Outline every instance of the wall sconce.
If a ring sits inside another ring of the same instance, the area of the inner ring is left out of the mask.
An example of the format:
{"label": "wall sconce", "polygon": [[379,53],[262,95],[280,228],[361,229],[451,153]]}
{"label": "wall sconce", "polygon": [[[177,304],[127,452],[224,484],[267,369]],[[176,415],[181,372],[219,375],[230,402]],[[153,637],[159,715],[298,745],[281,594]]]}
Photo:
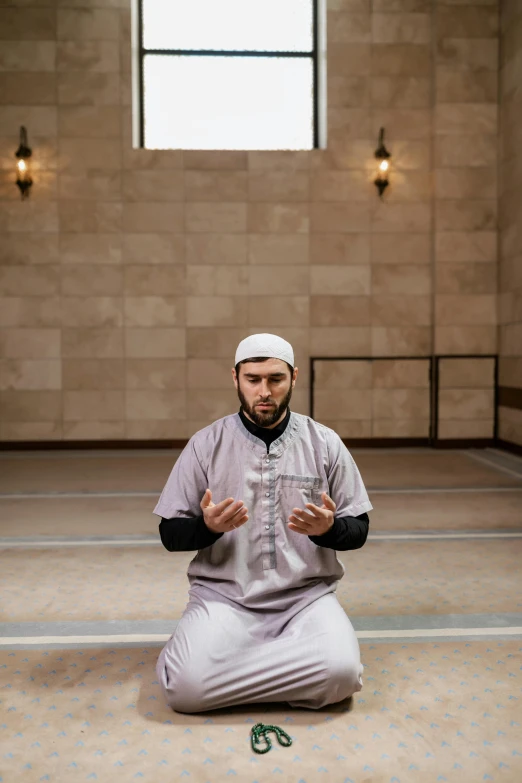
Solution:
{"label": "wall sconce", "polygon": [[25,127],[21,125],[20,132],[20,144],[18,149],[15,154],[17,158],[17,178],[16,183],[20,190],[22,200],[26,198],[29,194],[29,190],[33,183],[30,174],[29,160],[33,151],[29,148],[27,140],[27,132]]}
{"label": "wall sconce", "polygon": [[379,192],[379,196],[382,198],[384,191],[389,184],[388,175],[390,165],[388,160],[391,156],[384,144],[384,128],[381,127],[379,137],[379,145],[375,152],[375,157],[379,160],[377,177],[374,182]]}

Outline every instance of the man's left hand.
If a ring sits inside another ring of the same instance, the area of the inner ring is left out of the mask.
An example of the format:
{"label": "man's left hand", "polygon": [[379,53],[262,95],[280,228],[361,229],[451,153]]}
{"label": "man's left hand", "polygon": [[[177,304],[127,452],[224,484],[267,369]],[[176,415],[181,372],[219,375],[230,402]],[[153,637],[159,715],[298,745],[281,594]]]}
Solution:
{"label": "man's left hand", "polygon": [[289,518],[289,522],[288,527],[295,532],[310,536],[319,536],[324,534],[330,530],[334,523],[334,513],[336,509],[336,504],[324,491],[321,496],[323,501],[323,506],[319,507],[311,503],[306,504],[306,510],[294,508],[292,514]]}

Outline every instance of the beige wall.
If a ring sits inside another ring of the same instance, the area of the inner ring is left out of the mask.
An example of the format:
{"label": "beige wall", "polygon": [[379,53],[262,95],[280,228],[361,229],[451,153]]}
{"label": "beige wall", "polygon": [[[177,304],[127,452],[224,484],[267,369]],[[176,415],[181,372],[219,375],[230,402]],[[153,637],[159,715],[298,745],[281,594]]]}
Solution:
{"label": "beige wall", "polygon": [[[428,356],[432,353],[487,353],[496,352],[498,12],[496,0],[328,0],[328,149],[297,153],[148,151],[131,149],[130,11],[123,0],[22,0],[0,10],[0,292],[0,440],[184,438],[216,418],[238,409],[230,374],[236,344],[248,333],[272,330],[293,342],[301,372],[293,410],[308,413],[308,356]],[[19,124],[26,124],[33,151],[35,182],[29,202],[21,203],[12,179]],[[371,182],[379,127],[386,127],[386,142],[393,155],[392,184],[381,203]],[[414,380],[394,371],[387,376],[403,409],[409,405],[405,389],[424,399]],[[411,424],[383,425],[382,434],[416,434],[426,413],[421,400]],[[370,419],[382,420],[383,391],[376,388]],[[455,402],[469,423],[477,402]],[[334,406],[339,390],[318,389]]]}
{"label": "beige wall", "polygon": [[[521,87],[522,67],[522,4],[517,0],[506,0],[502,4],[501,68],[500,77],[501,94],[500,98],[501,120],[500,147],[500,253],[499,276],[499,351],[500,355],[499,370],[500,385],[509,389],[518,389],[518,401],[522,398],[522,95]],[[501,406],[499,410],[499,434],[501,438],[522,445],[522,409]]]}

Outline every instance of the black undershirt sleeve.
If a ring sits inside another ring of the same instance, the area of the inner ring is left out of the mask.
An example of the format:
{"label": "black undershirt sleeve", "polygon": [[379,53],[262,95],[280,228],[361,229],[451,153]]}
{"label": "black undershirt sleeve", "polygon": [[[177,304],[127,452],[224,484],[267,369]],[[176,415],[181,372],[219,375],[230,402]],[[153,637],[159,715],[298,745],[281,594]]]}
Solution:
{"label": "black undershirt sleeve", "polygon": [[[199,550],[209,547],[221,537],[223,533],[215,534],[205,525],[203,516],[190,519],[186,518],[162,519],[159,528],[162,543],[168,551],[192,551]],[[339,551],[344,551],[361,548],[367,540],[369,525],[369,514],[365,513],[355,517],[347,517],[335,518],[333,527],[326,533],[320,536],[309,536],[310,540],[317,545]]]}
{"label": "black undershirt sleeve", "polygon": [[168,551],[193,551],[207,548],[217,541],[224,533],[215,534],[209,529],[204,522],[203,516],[193,518],[176,518],[168,519],[162,518],[159,528],[161,542]]}
{"label": "black undershirt sleeve", "polygon": [[358,549],[364,545],[367,539],[369,528],[369,517],[367,513],[364,513],[355,517],[343,517],[335,518],[332,528],[326,533],[320,536],[309,536],[310,540],[317,545],[339,551],[344,551]]}

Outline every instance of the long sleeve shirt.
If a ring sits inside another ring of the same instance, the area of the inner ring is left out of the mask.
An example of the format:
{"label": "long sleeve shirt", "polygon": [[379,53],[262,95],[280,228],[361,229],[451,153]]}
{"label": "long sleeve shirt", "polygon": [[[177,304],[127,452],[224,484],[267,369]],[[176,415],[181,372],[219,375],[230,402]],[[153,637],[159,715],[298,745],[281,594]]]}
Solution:
{"label": "long sleeve shirt", "polygon": [[[160,536],[163,544],[168,551],[192,551],[204,549],[213,545],[224,533],[215,533],[206,526],[203,516],[192,518],[175,517],[170,519],[162,518],[159,527]],[[367,539],[369,527],[369,518],[367,512],[354,517],[335,517],[333,527],[322,536],[307,536],[311,541],[318,546],[341,551],[357,549],[363,546]],[[255,436],[265,443],[269,454],[271,443],[278,439],[286,429],[290,416],[289,408],[285,417],[276,427],[271,429],[260,427],[248,419],[240,408],[239,415],[244,426]]]}

